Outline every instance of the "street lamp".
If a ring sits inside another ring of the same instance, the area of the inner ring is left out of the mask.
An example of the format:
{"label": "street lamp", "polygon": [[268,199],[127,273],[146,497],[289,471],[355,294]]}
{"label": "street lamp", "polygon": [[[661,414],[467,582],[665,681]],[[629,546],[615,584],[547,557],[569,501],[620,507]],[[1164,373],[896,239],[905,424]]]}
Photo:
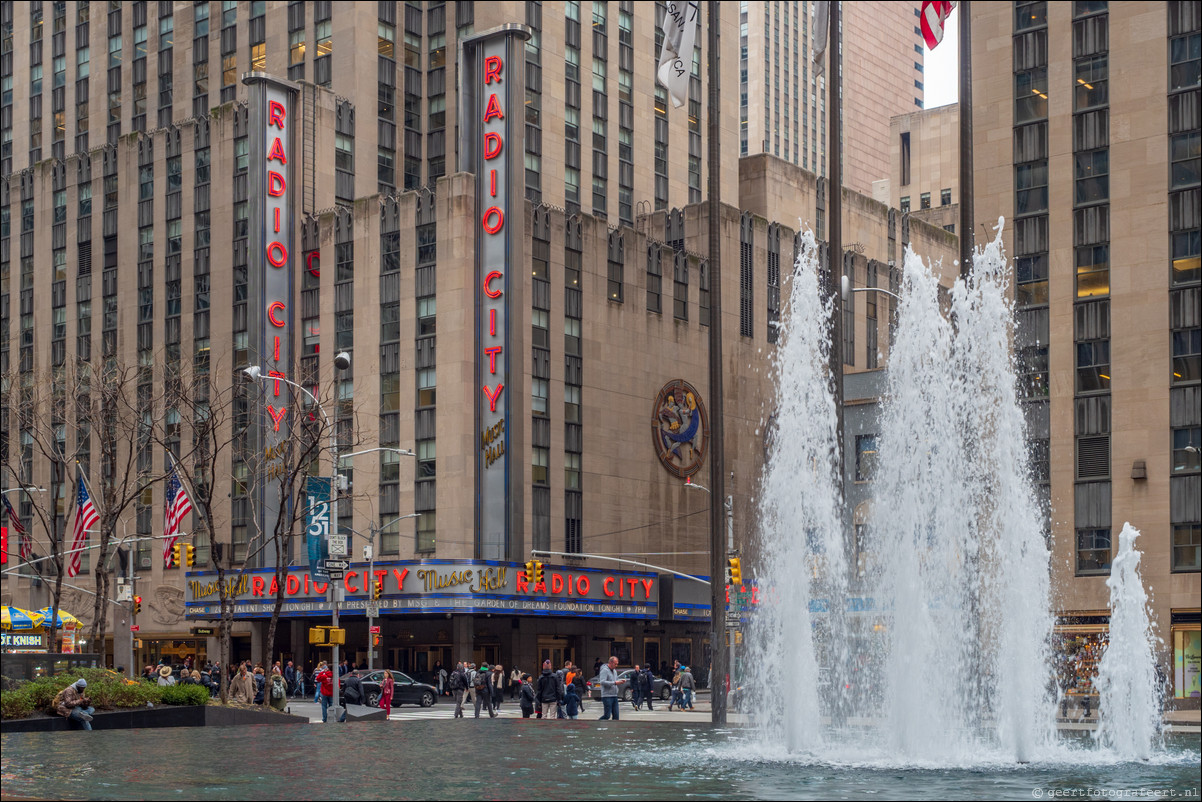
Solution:
{"label": "street lamp", "polygon": [[[375,580],[374,563],[375,540],[377,532],[381,533],[389,527],[402,520],[420,517],[420,513],[412,513],[399,516],[378,527],[373,519],[370,531],[369,542],[364,548],[364,557],[369,563],[369,570],[370,582],[374,585]],[[374,646],[372,642],[373,634],[371,630],[376,616],[370,612],[379,605],[368,603],[367,607],[368,641],[368,671],[374,670]],[[399,449],[372,449],[368,451],[389,450],[405,452]]]}
{"label": "street lamp", "polygon": [[[265,376],[259,366],[252,365],[242,370],[250,379],[265,381],[281,381],[294,388],[298,389],[311,399],[321,413],[330,432],[330,447],[333,477],[330,511],[334,529],[338,532],[338,502],[340,487],[338,469],[339,464],[337,432],[323,406],[311,391],[296,382],[281,376]],[[340,721],[338,670],[339,660],[339,647],[336,643],[332,645],[332,663],[331,670],[334,676],[332,704],[334,722]],[[329,593],[332,612],[332,626],[336,631],[339,627],[339,587],[331,580],[329,584]],[[343,350],[334,356],[334,365],[337,370],[347,370],[351,364],[351,356]]]}
{"label": "street lamp", "polygon": [[874,287],[852,288],[848,276],[843,276],[841,280],[841,293],[843,301],[847,301],[850,297],[852,293],[863,292],[878,292],[889,296],[899,301],[901,300],[898,295],[888,290],[882,288]]}

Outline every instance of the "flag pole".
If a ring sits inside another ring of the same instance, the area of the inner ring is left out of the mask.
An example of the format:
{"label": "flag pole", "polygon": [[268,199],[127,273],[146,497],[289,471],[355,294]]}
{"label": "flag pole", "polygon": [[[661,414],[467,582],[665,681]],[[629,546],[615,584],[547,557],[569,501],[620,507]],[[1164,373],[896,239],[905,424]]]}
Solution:
{"label": "flag pole", "polygon": [[708,88],[708,148],[707,152],[708,260],[711,311],[709,325],[709,385],[711,416],[710,449],[710,497],[711,649],[711,720],[714,725],[725,725],[727,720],[725,683],[731,669],[725,642],[725,583],[718,580],[725,576],[725,519],[724,402],[723,361],[722,354],[720,158],[719,96],[720,84],[719,55],[719,2],[709,0],[707,12]]}
{"label": "flag pole", "polygon": [[959,213],[960,277],[967,277],[971,264],[974,242],[973,220],[974,216],[973,133],[971,35],[971,26],[968,0],[962,0],[959,4],[959,29],[958,33],[960,70],[958,92],[960,148],[959,181]]}

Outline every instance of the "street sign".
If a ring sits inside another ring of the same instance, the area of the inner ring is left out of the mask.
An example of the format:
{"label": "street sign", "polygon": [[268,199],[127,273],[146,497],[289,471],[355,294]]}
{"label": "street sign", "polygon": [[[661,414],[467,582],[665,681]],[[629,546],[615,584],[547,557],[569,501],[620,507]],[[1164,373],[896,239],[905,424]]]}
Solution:
{"label": "street sign", "polygon": [[738,629],[741,625],[740,612],[736,610],[727,610],[725,618],[725,627],[728,629]]}
{"label": "street sign", "polygon": [[348,536],[340,534],[330,534],[329,539],[329,555],[336,558],[349,556],[349,551]]}
{"label": "street sign", "polygon": [[380,634],[381,626],[371,626],[369,629],[369,634]]}
{"label": "street sign", "polygon": [[340,580],[344,578],[345,574],[343,570],[332,570],[328,570],[328,575],[331,580]]}
{"label": "street sign", "polygon": [[139,630],[139,625],[133,624],[135,625],[131,625],[130,630],[132,632],[138,632]]}
{"label": "street sign", "polygon": [[[365,615],[369,618],[375,618],[379,617],[379,606],[375,604],[366,604]],[[379,634],[379,627],[373,627],[373,630],[371,634]]]}
{"label": "street sign", "polygon": [[325,562],[326,569],[332,571],[344,571],[348,569],[350,564],[348,560],[332,559],[327,559]]}

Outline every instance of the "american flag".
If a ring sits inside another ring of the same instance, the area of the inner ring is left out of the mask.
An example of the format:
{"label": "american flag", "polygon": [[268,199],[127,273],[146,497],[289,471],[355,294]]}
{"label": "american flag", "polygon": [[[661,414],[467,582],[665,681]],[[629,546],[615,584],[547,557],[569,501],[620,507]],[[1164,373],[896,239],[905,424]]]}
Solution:
{"label": "american flag", "polygon": [[20,559],[27,560],[31,557],[32,545],[31,540],[26,529],[12,505],[7,496],[3,496],[3,502],[6,514],[10,524],[14,530],[18,533],[19,543],[19,551]]}
{"label": "american flag", "polygon": [[99,517],[85,484],[82,473],[80,473],[78,480],[77,507],[67,571],[67,577],[74,577],[81,571],[82,552],[88,538],[88,530],[98,521]]}
{"label": "american flag", "polygon": [[956,3],[949,0],[923,0],[921,8],[921,29],[927,48],[932,50],[943,40],[945,22]]}
{"label": "american flag", "polygon": [[192,504],[178,476],[177,470],[173,469],[165,489],[165,506],[163,534],[164,538],[164,550],[163,554],[165,565],[169,567],[173,548],[178,538],[181,522],[192,509]]}

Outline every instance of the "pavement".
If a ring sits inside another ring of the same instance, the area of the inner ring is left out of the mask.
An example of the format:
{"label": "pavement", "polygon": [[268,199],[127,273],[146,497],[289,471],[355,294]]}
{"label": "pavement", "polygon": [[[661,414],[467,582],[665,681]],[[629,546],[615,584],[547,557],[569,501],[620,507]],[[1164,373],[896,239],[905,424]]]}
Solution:
{"label": "pavement", "polygon": [[[619,716],[621,721],[670,721],[694,723],[708,723],[712,717],[709,694],[697,694],[694,699],[694,710],[667,710],[667,703],[655,699],[653,711],[648,711],[645,705],[637,712],[629,702],[620,704]],[[392,708],[389,721],[453,719],[455,706],[452,698],[443,696],[430,708],[409,705]],[[308,700],[289,699],[287,711],[294,715],[308,717],[311,723],[321,723],[321,705],[312,702],[311,696]],[[600,700],[585,700],[585,709],[580,713],[579,720],[598,720],[603,712]],[[500,718],[521,718],[521,712],[516,700],[505,699],[498,712]],[[349,705],[348,710],[353,714],[370,712],[374,709],[358,705]],[[464,718],[474,718],[474,704],[464,704]],[[487,714],[482,708],[481,717],[487,719]]]}

